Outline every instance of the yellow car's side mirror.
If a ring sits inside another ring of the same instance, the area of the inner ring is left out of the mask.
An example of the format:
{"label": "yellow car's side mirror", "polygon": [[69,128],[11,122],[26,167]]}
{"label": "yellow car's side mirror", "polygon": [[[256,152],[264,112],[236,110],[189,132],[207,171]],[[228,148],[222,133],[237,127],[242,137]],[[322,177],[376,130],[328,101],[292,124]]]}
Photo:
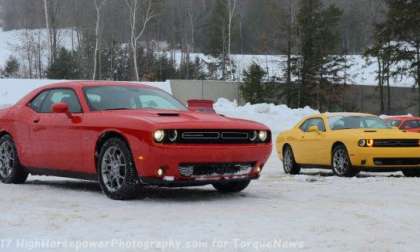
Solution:
{"label": "yellow car's side mirror", "polygon": [[310,127],[309,126],[308,132],[311,132],[320,133],[320,132],[319,128],[315,125],[314,125]]}

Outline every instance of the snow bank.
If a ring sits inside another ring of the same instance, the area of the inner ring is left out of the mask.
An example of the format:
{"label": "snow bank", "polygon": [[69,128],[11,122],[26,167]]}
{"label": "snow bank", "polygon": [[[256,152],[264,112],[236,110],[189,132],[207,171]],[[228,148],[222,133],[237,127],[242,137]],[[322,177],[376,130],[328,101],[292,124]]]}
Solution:
{"label": "snow bank", "polygon": [[[62,82],[66,82],[66,80],[50,80],[20,79],[0,79],[0,107],[3,107],[14,104],[31,91],[39,87],[49,84]],[[142,82],[140,83],[156,87],[166,91],[167,92],[172,93],[171,88],[170,82],[169,81],[165,82]],[[136,83],[135,81],[131,83]]]}
{"label": "snow bank", "polygon": [[273,132],[277,133],[291,128],[304,117],[310,115],[315,114],[319,112],[308,107],[301,109],[292,109],[284,105],[265,104],[267,103],[251,105],[249,103],[243,106],[238,106],[236,102],[232,102],[224,98],[220,98],[214,105],[216,112],[227,116],[256,121],[264,124],[270,128]]}

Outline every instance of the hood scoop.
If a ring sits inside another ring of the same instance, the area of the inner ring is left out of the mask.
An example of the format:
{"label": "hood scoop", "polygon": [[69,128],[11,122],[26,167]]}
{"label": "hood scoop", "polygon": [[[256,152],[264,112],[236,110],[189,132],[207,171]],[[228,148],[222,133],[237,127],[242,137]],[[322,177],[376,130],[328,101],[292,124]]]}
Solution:
{"label": "hood scoop", "polygon": [[157,115],[161,117],[179,117],[179,113],[158,113]]}

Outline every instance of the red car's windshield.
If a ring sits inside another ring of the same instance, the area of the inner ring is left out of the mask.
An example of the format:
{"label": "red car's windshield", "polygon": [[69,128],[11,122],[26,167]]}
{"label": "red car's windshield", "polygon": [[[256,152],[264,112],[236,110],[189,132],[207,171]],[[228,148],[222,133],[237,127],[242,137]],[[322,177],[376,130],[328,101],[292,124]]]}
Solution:
{"label": "red car's windshield", "polygon": [[387,120],[386,122],[389,126],[394,127],[399,127],[401,124],[401,120]]}
{"label": "red car's windshield", "polygon": [[409,120],[405,122],[404,123],[402,126],[403,129],[413,129],[420,128],[420,120]]}
{"label": "red car's windshield", "polygon": [[139,87],[125,86],[99,86],[97,87],[88,87],[83,89],[90,108],[93,111],[116,110],[146,109],[180,110],[184,111],[188,109],[183,104],[173,97],[165,92],[156,89]]}

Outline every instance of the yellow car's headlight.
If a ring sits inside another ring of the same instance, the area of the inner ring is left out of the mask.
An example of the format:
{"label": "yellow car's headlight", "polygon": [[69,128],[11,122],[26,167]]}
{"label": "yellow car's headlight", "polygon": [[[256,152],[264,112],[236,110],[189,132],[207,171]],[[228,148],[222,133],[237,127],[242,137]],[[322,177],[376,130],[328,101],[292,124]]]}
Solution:
{"label": "yellow car's headlight", "polygon": [[359,139],[358,146],[361,147],[366,147],[366,140],[365,139],[361,139],[360,141]]}
{"label": "yellow car's headlight", "polygon": [[372,139],[362,139],[358,141],[358,146],[361,147],[373,147],[374,144],[374,140]]}

